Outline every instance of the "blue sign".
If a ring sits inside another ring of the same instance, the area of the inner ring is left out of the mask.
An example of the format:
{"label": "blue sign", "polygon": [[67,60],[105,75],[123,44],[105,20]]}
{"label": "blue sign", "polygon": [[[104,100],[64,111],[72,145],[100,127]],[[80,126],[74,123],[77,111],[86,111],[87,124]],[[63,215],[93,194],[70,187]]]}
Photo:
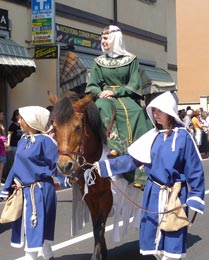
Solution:
{"label": "blue sign", "polygon": [[51,13],[52,11],[53,5],[53,1],[55,0],[32,0],[32,15],[43,14]]}
{"label": "blue sign", "polygon": [[54,43],[54,39],[55,21],[55,4],[54,0],[32,0],[31,4],[32,14],[32,43],[35,44],[47,44]]}

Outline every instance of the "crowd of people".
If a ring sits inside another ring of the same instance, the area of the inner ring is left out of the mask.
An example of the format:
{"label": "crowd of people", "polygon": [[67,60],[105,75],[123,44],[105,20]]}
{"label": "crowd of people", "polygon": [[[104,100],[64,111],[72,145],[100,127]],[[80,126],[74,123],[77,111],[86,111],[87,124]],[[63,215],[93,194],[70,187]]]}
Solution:
{"label": "crowd of people", "polygon": [[178,111],[178,114],[193,137],[200,152],[203,159],[208,158],[209,154],[209,114],[206,110],[205,112],[201,107],[196,109],[192,109],[189,105],[186,109],[182,109]]}

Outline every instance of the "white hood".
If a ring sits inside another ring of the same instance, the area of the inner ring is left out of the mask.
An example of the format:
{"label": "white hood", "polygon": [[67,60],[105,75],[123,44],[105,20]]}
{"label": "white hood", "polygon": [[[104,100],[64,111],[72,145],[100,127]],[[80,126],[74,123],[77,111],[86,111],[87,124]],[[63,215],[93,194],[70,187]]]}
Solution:
{"label": "white hood", "polygon": [[173,95],[170,91],[167,91],[162,94],[158,96],[150,102],[146,109],[149,117],[152,122],[153,125],[156,126],[156,123],[153,117],[152,108],[156,108],[169,115],[173,117],[174,117],[176,122],[184,127],[185,127],[185,125],[183,121],[179,118],[178,113],[177,104],[176,99],[178,98]]}
{"label": "white hood", "polygon": [[[151,163],[151,148],[154,141],[159,132],[163,132],[167,130],[160,130],[160,131],[155,127],[146,133],[132,144],[128,149],[128,153],[133,157],[138,160],[144,163]],[[184,123],[181,121],[178,115],[177,104],[176,100],[172,93],[168,91],[169,92],[165,92],[154,99],[153,99],[147,107],[147,111],[148,115],[154,126],[155,126],[155,121],[153,117],[152,110],[152,108],[156,108],[175,118],[176,122],[180,124],[181,126],[185,127]],[[175,147],[176,139],[178,135],[178,126],[173,129],[174,133],[173,141],[171,146],[171,150],[175,152]]]}

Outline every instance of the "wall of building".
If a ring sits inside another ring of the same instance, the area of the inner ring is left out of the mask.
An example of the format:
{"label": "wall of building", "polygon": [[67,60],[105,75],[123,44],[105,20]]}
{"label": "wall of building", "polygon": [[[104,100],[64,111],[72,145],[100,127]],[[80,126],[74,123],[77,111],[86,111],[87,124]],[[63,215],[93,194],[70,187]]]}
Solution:
{"label": "wall of building", "polygon": [[201,2],[194,0],[176,0],[177,26],[177,45],[178,49],[177,53],[178,67],[178,80],[179,98],[180,104],[184,105],[190,103],[199,106],[201,96],[209,96],[209,79],[208,75],[209,61],[209,43],[208,45],[209,37],[209,30],[208,32],[207,27],[209,20],[209,1],[203,0]]}

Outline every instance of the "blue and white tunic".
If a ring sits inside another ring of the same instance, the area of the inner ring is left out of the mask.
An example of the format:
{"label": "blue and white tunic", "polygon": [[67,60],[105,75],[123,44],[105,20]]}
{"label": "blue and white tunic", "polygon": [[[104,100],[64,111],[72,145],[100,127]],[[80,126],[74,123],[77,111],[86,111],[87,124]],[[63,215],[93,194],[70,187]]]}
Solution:
{"label": "blue and white tunic", "polygon": [[[23,222],[22,217],[16,221],[12,223],[12,232],[11,245],[15,247],[19,247],[23,246],[23,234],[25,233],[27,251],[39,251],[42,247],[45,240],[53,241],[54,239],[56,208],[56,194],[53,180],[51,176],[53,175],[56,170],[56,164],[58,157],[58,153],[57,146],[53,139],[47,135],[41,134],[37,134],[32,136],[23,136],[19,141],[13,165],[6,180],[3,192],[5,194],[9,194],[14,179],[17,179],[24,186],[23,190],[24,200],[24,213],[25,217]],[[36,225],[33,226],[31,220],[33,204],[36,208],[37,220]],[[39,183],[34,188],[34,204],[32,203],[31,190],[31,184],[37,182]]]}
{"label": "blue and white tunic", "polygon": [[[163,131],[158,131],[152,130],[143,136],[146,141],[141,147],[141,143],[136,141],[128,150],[128,154],[110,160],[100,161],[97,163],[99,167],[99,172],[102,177],[108,177],[130,171],[138,167],[143,164],[145,165],[145,171],[148,175],[148,179],[145,186],[142,207],[154,212],[159,212],[159,202],[160,186],[155,183],[171,187],[176,182],[182,182],[182,187],[179,196],[181,203],[186,203],[189,208],[203,214],[205,204],[204,200],[205,188],[203,166],[198,151],[190,134],[183,127],[176,127],[166,139]],[[172,232],[161,231],[161,235],[156,243],[156,237],[158,226],[159,214],[151,213],[142,211],[141,215],[140,232],[140,252],[144,255],[150,255],[163,254],[171,258],[179,259],[186,256],[187,227],[183,228],[178,231]],[[146,146],[150,142],[150,162],[139,161],[137,152],[147,152]]]}

